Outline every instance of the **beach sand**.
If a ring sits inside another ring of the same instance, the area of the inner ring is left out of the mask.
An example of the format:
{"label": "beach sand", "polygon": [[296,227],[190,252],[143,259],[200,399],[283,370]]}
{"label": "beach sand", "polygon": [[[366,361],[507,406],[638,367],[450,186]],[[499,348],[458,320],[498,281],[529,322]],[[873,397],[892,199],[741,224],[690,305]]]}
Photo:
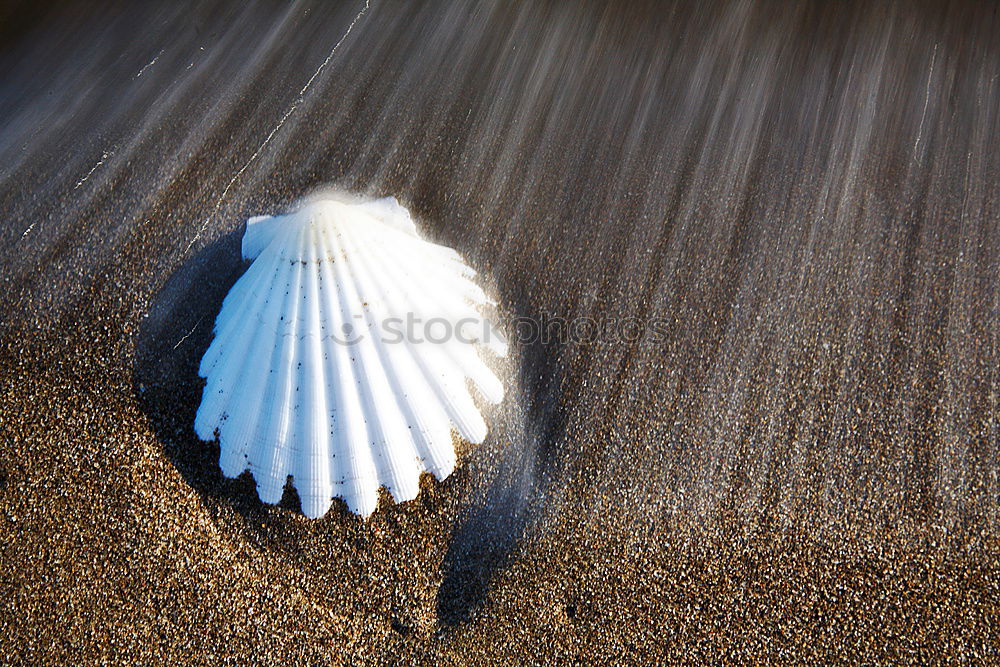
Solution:
{"label": "beach sand", "polygon": [[[404,3],[363,3],[67,3],[10,10],[0,61],[0,557],[0,662],[11,663],[465,664],[582,662],[984,664],[995,659],[1000,599],[998,369],[1000,365],[1000,151],[1000,17],[987,3]],[[218,467],[218,445],[198,441],[192,424],[203,386],[196,373],[223,296],[243,269],[238,250],[243,219],[281,211],[313,189],[326,185],[398,198],[414,212],[425,234],[462,252],[500,302],[499,317],[515,335],[518,317],[550,324],[552,336],[518,343],[501,371],[510,391],[504,404],[486,413],[492,434],[480,447],[458,442],[460,467],[444,482],[425,476],[418,499],[398,506],[386,496],[371,519],[358,519],[339,500],[323,520],[306,520],[292,491],[274,508],[259,502],[251,476],[225,480]]]}

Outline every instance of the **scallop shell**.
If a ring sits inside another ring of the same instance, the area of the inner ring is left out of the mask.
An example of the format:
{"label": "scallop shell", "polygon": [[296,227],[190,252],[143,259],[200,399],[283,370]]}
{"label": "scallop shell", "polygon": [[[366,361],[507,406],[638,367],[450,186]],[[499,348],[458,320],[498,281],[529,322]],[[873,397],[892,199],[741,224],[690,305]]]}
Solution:
{"label": "scallop shell", "polygon": [[[507,345],[477,309],[489,300],[473,280],[475,274],[456,251],[421,239],[406,209],[393,198],[358,203],[329,199],[314,200],[290,215],[250,218],[242,243],[243,257],[253,262],[227,295],[215,324],[215,337],[200,363],[199,374],[207,380],[194,426],[200,439],[221,441],[220,467],[228,478],[251,470],[262,502],[278,503],[290,475],[299,495],[305,516],[324,516],[334,497],[341,496],[353,512],[366,516],[376,509],[379,486],[385,486],[399,503],[417,497],[420,473],[426,470],[443,480],[456,466],[452,427],[467,441],[482,442],[488,429],[471,393],[468,380],[488,403],[500,402],[505,387],[478,355],[482,346],[503,357]],[[448,325],[455,333],[461,323],[462,336],[443,336]],[[407,318],[416,323],[407,334]],[[435,326],[420,327],[434,319]]]}

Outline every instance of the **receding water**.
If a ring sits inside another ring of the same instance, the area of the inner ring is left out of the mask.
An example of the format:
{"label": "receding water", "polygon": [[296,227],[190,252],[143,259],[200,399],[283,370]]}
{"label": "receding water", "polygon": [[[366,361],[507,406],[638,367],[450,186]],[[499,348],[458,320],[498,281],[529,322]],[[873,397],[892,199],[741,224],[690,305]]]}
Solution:
{"label": "receding water", "polygon": [[[96,13],[68,4],[20,17],[31,31],[9,40],[0,61],[0,253],[6,366],[13,372],[33,358],[61,378],[56,359],[91,372],[68,373],[64,385],[129,374],[124,397],[100,409],[145,434],[143,455],[171,462],[196,497],[162,486],[171,502],[202,504],[227,535],[226,503],[235,503],[262,548],[305,529],[286,515],[261,514],[250,485],[225,486],[186,424],[199,388],[192,374],[223,292],[239,270],[231,235],[247,216],[277,212],[321,185],[400,198],[431,237],[459,249],[490,285],[507,319],[586,321],[604,333],[525,341],[507,368],[511,398],[493,413],[490,441],[463,453],[463,468],[438,502],[448,520],[436,604],[439,621],[463,622],[488,600],[494,578],[532,539],[581,550],[610,539],[646,553],[673,541],[699,545],[805,535],[838,544],[911,543],[931,537],[994,545],[998,533],[1000,341],[1000,17],[991,3],[791,3],[369,2],[120,4]],[[280,540],[260,527],[262,515],[283,526]],[[49,433],[36,443],[38,466],[49,457]],[[72,441],[87,461],[103,456],[93,446]],[[97,442],[105,431],[99,423],[84,428]],[[5,463],[11,487],[20,474]]]}

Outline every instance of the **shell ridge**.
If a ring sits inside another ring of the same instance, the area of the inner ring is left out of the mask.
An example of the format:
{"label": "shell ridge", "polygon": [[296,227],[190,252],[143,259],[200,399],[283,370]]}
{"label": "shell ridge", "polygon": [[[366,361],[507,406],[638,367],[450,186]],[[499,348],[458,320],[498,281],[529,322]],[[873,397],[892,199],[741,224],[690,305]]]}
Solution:
{"label": "shell ridge", "polygon": [[[249,306],[255,305],[254,296],[260,286],[264,285],[277,269],[277,261],[273,259],[270,265],[255,262],[247,270],[224,300],[213,329],[213,339],[199,366],[199,376],[207,378],[223,355],[223,350],[228,348],[233,338],[241,333],[242,316]],[[235,286],[243,287],[244,284],[248,286],[239,290]],[[271,290],[270,283],[266,289]]]}
{"label": "shell ridge", "polygon": [[298,259],[290,264],[295,270],[294,280],[295,302],[294,312],[288,314],[287,320],[278,319],[285,327],[282,334],[291,338],[291,384],[288,402],[288,429],[286,438],[289,445],[289,456],[287,474],[291,474],[293,464],[299,452],[298,446],[305,434],[301,432],[303,428],[308,429],[308,414],[300,412],[301,392],[305,381],[306,365],[303,355],[307,350],[303,342],[309,337],[307,291],[310,268],[309,259],[310,245],[309,240],[313,227],[310,223],[299,224],[292,246]]}
{"label": "shell ridge", "polygon": [[482,321],[482,316],[475,307],[460,300],[456,301],[443,300],[435,295],[448,291],[445,285],[428,277],[425,272],[409,269],[413,263],[412,254],[404,254],[391,247],[385,251],[391,261],[382,260],[383,269],[395,275],[400,282],[401,289],[405,291],[409,302],[420,307],[420,314],[429,317],[446,317],[453,322],[466,318]]}
{"label": "shell ridge", "polygon": [[[239,352],[245,353],[242,373],[236,381],[236,389],[227,405],[229,420],[220,427],[220,465],[228,476],[235,477],[249,467],[247,453],[250,437],[262,412],[261,405],[267,378],[260,360],[269,356],[268,352],[276,346],[277,332],[273,326],[256,326],[254,337],[245,349],[234,348],[230,351],[240,356]],[[273,279],[269,290],[252,309],[264,321],[275,318],[281,306],[281,300],[275,298],[276,285],[280,290],[280,280]],[[275,277],[281,276],[276,270]]]}
{"label": "shell ridge", "polygon": [[262,405],[263,413],[268,416],[251,450],[250,464],[257,484],[258,495],[265,503],[274,504],[280,501],[288,474],[289,436],[292,427],[289,417],[289,405],[291,398],[291,376],[295,361],[295,339],[294,330],[297,316],[298,290],[301,280],[302,265],[297,263],[292,266],[285,288],[286,292],[281,312],[285,313],[277,326],[276,344],[272,354],[269,375]]}
{"label": "shell ridge", "polygon": [[475,271],[468,266],[460,254],[455,250],[438,245],[419,237],[411,237],[395,234],[385,234],[381,239],[385,245],[410,257],[409,253],[417,252],[425,256],[432,261],[426,264],[425,268],[427,273],[447,282],[461,281],[464,290],[468,290],[474,293],[482,290],[470,279],[475,275]]}
{"label": "shell ridge", "polygon": [[[507,344],[505,339],[490,323],[489,319],[483,315],[477,307],[494,303],[481,292],[483,298],[474,300],[473,304],[461,298],[453,299],[426,296],[427,299],[436,302],[441,313],[446,314],[455,323],[463,322],[472,325],[472,330],[462,327],[463,334],[470,340],[479,343],[497,357],[502,359],[507,353]],[[404,276],[408,283],[412,281],[421,285],[421,295],[448,294],[447,286],[434,286],[417,272],[406,271]],[[406,266],[402,257],[395,256],[394,267],[401,268]],[[491,386],[497,385],[494,379],[487,378]],[[502,399],[502,388],[499,394]],[[479,362],[484,363],[480,357]],[[416,294],[413,298],[419,298]]]}
{"label": "shell ridge", "polygon": [[[227,356],[223,354],[208,372],[202,394],[203,398],[196,416],[196,430],[211,439],[216,429],[220,429],[228,405],[237,386],[237,381],[246,369],[238,355]],[[232,347],[239,348],[248,344],[257,333],[250,328],[244,327],[238,331],[231,343]]]}
{"label": "shell ridge", "polygon": [[[348,430],[347,444],[349,467],[348,479],[349,489],[346,499],[351,507],[366,516],[374,510],[377,504],[378,476],[377,466],[369,444],[373,427],[365,419],[361,403],[360,392],[344,391],[340,393],[347,398],[348,412],[343,416],[347,421]],[[348,297],[344,290],[344,279],[340,254],[341,248],[335,237],[338,230],[334,227],[327,229],[327,240],[333,252],[334,285],[337,300],[336,323],[345,335],[351,335],[343,328],[347,325],[354,326],[350,316]],[[338,368],[341,374],[341,387],[352,387],[360,389],[361,381],[357,376],[352,357],[357,353],[353,346],[357,343],[343,343],[335,342],[333,346],[338,357]],[[352,349],[347,349],[347,345],[352,345]],[[329,237],[332,230],[334,238]]]}
{"label": "shell ridge", "polygon": [[328,418],[327,449],[327,462],[331,484],[331,496],[341,496],[350,507],[355,504],[349,493],[347,478],[349,470],[344,463],[349,463],[348,458],[339,449],[339,444],[350,437],[342,420],[346,413],[345,402],[338,388],[339,370],[335,327],[339,321],[337,314],[339,307],[336,293],[334,272],[331,267],[332,252],[327,242],[326,229],[321,229],[319,235],[320,258],[318,269],[320,275],[318,300],[322,315],[320,325],[322,336],[322,344],[326,402],[325,408]]}
{"label": "shell ridge", "polygon": [[[489,402],[495,404],[502,400],[504,390],[502,382],[482,360],[474,346],[466,342],[457,339],[452,343],[437,346],[457,369],[466,377],[472,380],[482,396]],[[458,317],[434,296],[436,291],[432,286],[422,285],[420,292],[426,302],[438,306],[441,313],[446,315],[454,326],[466,317]],[[409,285],[420,282],[420,277],[416,275],[412,276],[412,280],[407,279],[410,273],[416,274],[418,272],[409,272],[397,280],[408,293],[408,300],[414,303],[418,302],[418,295],[411,292]],[[397,257],[395,262],[385,262],[386,269],[398,273],[406,265],[403,257]],[[481,326],[485,326],[485,320],[478,312],[473,310]]]}
{"label": "shell ridge", "polygon": [[[195,418],[195,431],[203,440],[212,440],[215,436],[215,430],[220,427],[221,417],[224,412],[229,399],[225,386],[226,375],[223,369],[218,368],[218,360],[223,358],[224,351],[229,349],[229,342],[222,341],[216,336],[203,357],[199,374],[205,379],[205,385],[202,391],[202,400]],[[234,309],[229,311],[229,317],[236,317],[241,314]],[[209,357],[214,352],[217,358],[208,363]],[[224,315],[220,311],[219,318]]]}
{"label": "shell ridge", "polygon": [[[386,372],[375,348],[376,335],[372,332],[372,322],[365,310],[366,290],[361,286],[357,268],[360,263],[356,256],[356,248],[349,244],[349,229],[341,228],[337,241],[347,258],[348,275],[341,282],[341,287],[347,294],[347,303],[356,304],[358,314],[366,326],[366,331],[358,341],[355,358],[360,392],[373,415],[370,435],[379,483],[385,485],[397,500],[407,500],[414,497],[419,488],[419,472],[412,474],[413,464],[408,465],[407,457],[415,461],[416,455],[410,434],[402,420],[398,410],[382,409],[385,403],[396,405],[394,393],[386,377]],[[408,448],[412,454],[408,457],[404,453]]]}
{"label": "shell ridge", "polygon": [[[459,291],[458,295],[451,298],[446,297],[451,293],[456,282],[464,286],[470,284],[469,280],[459,277],[453,277],[443,278],[422,267],[422,271],[415,271],[405,270],[408,283],[412,282],[420,284],[421,288],[417,297],[425,298],[433,301],[436,305],[435,312],[439,314],[446,313],[455,321],[466,318],[475,320],[477,325],[482,326],[484,318],[473,303],[468,303],[465,291]],[[413,262],[413,252],[408,253],[390,244],[386,251],[394,260],[391,264],[398,269],[411,266]],[[431,294],[447,295],[443,297],[431,298]],[[481,303],[489,303],[484,294]]]}
{"label": "shell ridge", "polygon": [[[272,284],[268,284],[267,289],[270,293],[275,276],[281,267],[282,258],[279,244],[273,244],[260,253],[230,291],[224,300],[216,321],[215,334],[212,345],[203,358],[199,369],[201,376],[205,377],[229,343],[227,342],[234,331],[238,331],[245,323],[243,318],[249,315],[258,316],[260,311],[246,312],[248,305],[261,302],[258,293],[258,289],[262,283],[270,278]],[[288,236],[289,229],[275,235],[282,239]]]}
{"label": "shell ridge", "polygon": [[[419,487],[419,472],[432,468],[435,476],[446,474],[447,458],[435,454],[430,446],[435,430],[440,433],[442,424],[447,444],[452,450],[447,415],[437,406],[424,402],[424,410],[415,409],[413,404],[421,392],[433,393],[423,376],[416,367],[409,353],[387,344],[379,333],[374,333],[372,337],[396,407],[403,418],[403,423],[416,425],[416,429],[410,428],[402,444],[407,445],[398,456],[418,462],[420,467],[412,477],[415,485]],[[373,303],[378,304],[369,315],[391,317],[394,311],[394,304],[391,292],[379,277],[366,269],[370,255],[365,249],[365,243],[357,244],[350,232],[346,235],[352,242],[352,254],[359,259],[356,270],[364,275],[365,283],[380,297]],[[431,426],[438,414],[438,429]],[[373,325],[378,326],[378,316]]]}
{"label": "shell ridge", "polygon": [[[471,442],[481,442],[485,436],[486,426],[479,411],[468,392],[462,371],[441,352],[438,344],[423,342],[407,341],[414,358],[449,414],[450,421],[456,425],[462,436]],[[412,303],[419,302],[413,293],[414,283],[399,275],[398,265],[391,262],[384,262],[383,270],[392,275],[395,282],[407,296],[407,300]]]}
{"label": "shell ridge", "polygon": [[[414,353],[409,347],[410,342],[404,339],[393,349],[395,362],[385,366],[395,371],[397,391],[404,393],[406,400],[400,402],[411,422],[417,425],[414,441],[418,448],[418,453],[424,458],[425,468],[442,480],[454,470],[455,455],[450,433],[451,423],[447,410],[436,396],[435,391],[413,357]],[[373,279],[383,295],[386,311],[390,316],[401,311],[384,282],[384,275],[376,272]],[[411,386],[412,391],[406,392],[401,388],[405,385]],[[403,380],[401,375],[405,370],[410,379]]]}
{"label": "shell ridge", "polygon": [[294,485],[298,492],[303,512],[310,518],[322,517],[329,508],[332,499],[328,460],[328,444],[325,384],[320,325],[321,316],[318,295],[317,241],[315,227],[307,229],[308,259],[304,269],[305,287],[300,306],[303,311],[304,335],[299,338],[300,359],[297,363],[298,381],[296,388],[297,436],[293,442],[293,461],[291,471]]}

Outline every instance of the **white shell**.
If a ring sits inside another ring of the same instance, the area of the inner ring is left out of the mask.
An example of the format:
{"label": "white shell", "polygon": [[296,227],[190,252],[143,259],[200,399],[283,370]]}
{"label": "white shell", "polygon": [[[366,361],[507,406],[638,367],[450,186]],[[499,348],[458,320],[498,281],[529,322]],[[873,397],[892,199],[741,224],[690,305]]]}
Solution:
{"label": "white shell", "polygon": [[[417,497],[420,473],[426,469],[442,480],[453,471],[456,459],[451,431],[453,425],[464,439],[480,443],[488,433],[486,425],[469,391],[468,379],[488,402],[500,402],[505,387],[479,356],[476,348],[484,345],[502,357],[507,345],[476,309],[488,300],[457,251],[421,240],[407,211],[392,198],[360,203],[329,199],[314,200],[288,216],[250,218],[242,243],[243,257],[254,262],[226,296],[215,324],[215,338],[200,363],[199,374],[207,380],[194,428],[202,440],[220,439],[222,472],[229,478],[251,470],[262,502],[278,503],[290,474],[307,517],[323,517],[335,496],[342,496],[351,510],[366,517],[376,508],[379,485],[384,485],[398,502]],[[443,339],[443,330],[414,328],[419,335],[397,337],[386,331],[389,322],[405,323],[408,315],[421,323],[438,317],[454,326],[463,321],[463,337]]]}

